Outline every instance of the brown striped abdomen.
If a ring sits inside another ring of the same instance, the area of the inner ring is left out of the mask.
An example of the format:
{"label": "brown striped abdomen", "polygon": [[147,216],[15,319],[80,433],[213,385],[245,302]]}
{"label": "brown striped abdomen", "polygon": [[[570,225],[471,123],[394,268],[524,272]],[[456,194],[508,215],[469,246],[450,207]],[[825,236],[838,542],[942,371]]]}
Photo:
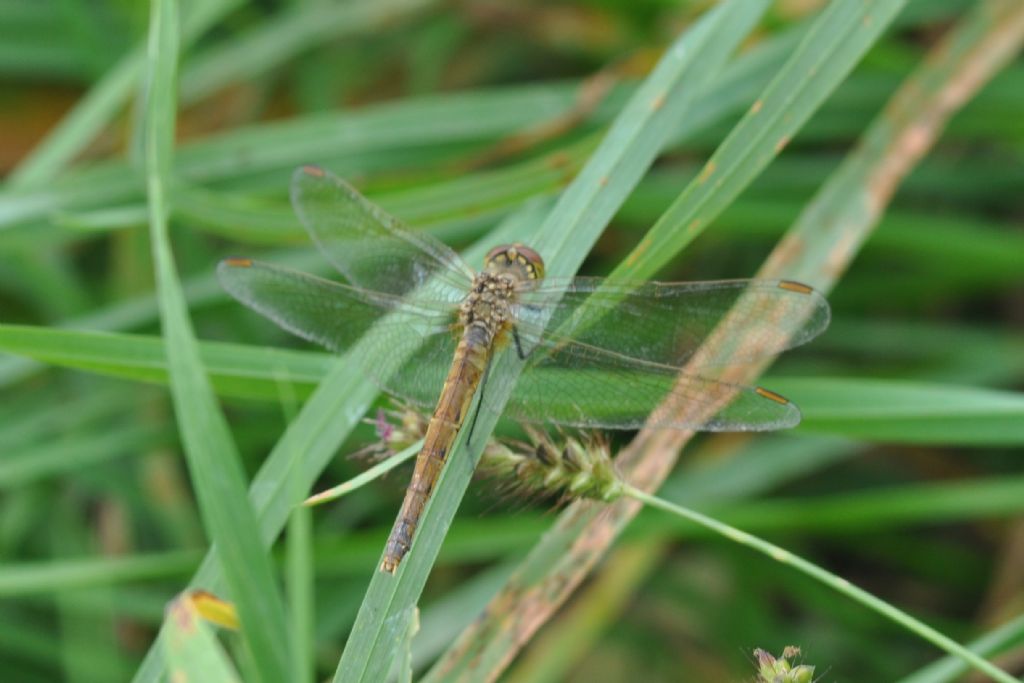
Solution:
{"label": "brown striped abdomen", "polygon": [[483,334],[479,328],[467,327],[456,350],[451,368],[426,433],[423,446],[416,460],[414,472],[397,519],[388,539],[381,570],[393,574],[411,546],[412,539],[427,501],[432,492],[448,454],[469,409],[486,367],[488,357],[491,352],[489,335]]}

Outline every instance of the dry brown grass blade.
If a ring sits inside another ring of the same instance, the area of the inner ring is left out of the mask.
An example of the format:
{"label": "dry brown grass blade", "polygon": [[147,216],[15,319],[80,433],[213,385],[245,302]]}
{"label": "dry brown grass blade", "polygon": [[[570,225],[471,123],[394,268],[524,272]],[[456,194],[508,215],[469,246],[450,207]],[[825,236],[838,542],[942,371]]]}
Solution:
{"label": "dry brown grass blade", "polygon": [[[904,83],[840,168],[835,172],[767,260],[758,275],[765,278],[799,279],[823,291],[829,291],[872,231],[900,182],[933,144],[951,115],[973,96],[1016,52],[1024,36],[1024,4],[1016,0],[991,0],[974,8],[928,55],[924,63]],[[424,680],[495,680],[521,648],[571,594],[641,507],[636,501],[624,499],[608,506],[579,501],[569,506],[479,618],[464,631]],[[644,429],[618,459],[622,474],[636,487],[652,492],[660,486],[693,433],[668,430]],[[744,384],[753,382],[766,364],[731,370],[727,378]]]}

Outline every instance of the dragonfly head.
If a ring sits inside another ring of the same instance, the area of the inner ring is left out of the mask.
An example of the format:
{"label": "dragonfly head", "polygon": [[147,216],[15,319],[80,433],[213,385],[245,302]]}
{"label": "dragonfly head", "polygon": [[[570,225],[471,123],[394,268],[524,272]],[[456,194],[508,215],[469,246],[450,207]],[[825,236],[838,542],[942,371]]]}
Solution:
{"label": "dragonfly head", "polygon": [[485,268],[490,273],[508,275],[520,282],[541,279],[544,275],[544,262],[540,255],[532,249],[521,244],[514,244],[497,246],[489,251],[485,258]]}

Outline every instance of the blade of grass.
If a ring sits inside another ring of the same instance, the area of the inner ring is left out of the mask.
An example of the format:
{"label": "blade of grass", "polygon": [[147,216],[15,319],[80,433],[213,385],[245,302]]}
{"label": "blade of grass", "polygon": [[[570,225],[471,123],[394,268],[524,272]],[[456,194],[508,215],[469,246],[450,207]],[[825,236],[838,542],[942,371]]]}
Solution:
{"label": "blade of grass", "polygon": [[930,524],[1016,515],[1024,506],[1024,478],[1003,476],[945,483],[927,483],[892,486],[864,492],[840,493],[815,499],[776,499],[722,507],[719,514],[731,524],[762,532],[777,530],[796,531],[814,531],[822,533],[853,533],[886,525]]}
{"label": "blade of grass", "polygon": [[290,611],[289,628],[293,636],[293,657],[290,680],[296,683],[310,683],[315,680],[314,645],[313,629],[314,619],[314,590],[312,558],[312,511],[298,506],[289,519],[287,531],[287,593]]}
{"label": "blade of grass", "polygon": [[876,0],[862,3],[834,2],[828,5],[792,56],[706,163],[695,180],[689,184],[610,277],[644,279],[652,275],[702,232],[783,149],[792,137],[838,86],[904,6],[904,1],[883,2]]}
{"label": "blade of grass", "polygon": [[197,565],[201,559],[201,553],[197,551],[174,551],[162,553],[117,557],[66,559],[15,564],[8,564],[0,568],[0,596],[8,599],[33,595],[48,595],[60,589],[89,588],[96,586],[121,584],[133,581],[144,581],[182,577]]}
{"label": "blade of grass", "polygon": [[772,386],[805,407],[801,431],[835,433],[866,440],[943,445],[1007,446],[1024,444],[1024,394],[1005,391],[903,381],[860,378],[818,377],[813,380],[802,378],[772,380]]}
{"label": "blade of grass", "polygon": [[[969,647],[979,655],[989,657],[1024,643],[1024,616],[1021,616],[991,631],[970,644]],[[962,659],[950,655],[897,682],[900,683],[947,683],[960,679],[967,671],[969,667]]]}
{"label": "blade of grass", "polygon": [[[158,319],[158,308],[156,295],[149,293],[121,301],[63,322],[58,327],[72,328],[77,327],[95,329],[127,329],[147,325]],[[228,296],[219,286],[212,271],[191,277],[183,282],[183,292],[191,309],[222,301]],[[270,255],[276,263],[315,273],[326,272],[327,266],[320,255],[307,249],[300,252],[276,252]],[[18,358],[0,358],[0,387],[10,385],[28,376],[38,368],[37,364]]]}
{"label": "blade of grass", "polygon": [[[662,59],[613,124],[603,142],[542,225],[533,245],[546,256],[548,273],[558,277],[573,274],[609,220],[636,184],[667,140],[672,124],[687,110],[700,81],[715,74],[741,39],[749,32],[767,4],[761,3],[751,12],[751,3],[726,2],[711,10],[666,52]],[[375,572],[335,675],[335,681],[376,681],[387,675],[444,536],[465,491],[483,447],[499,416],[492,410],[480,410],[475,432],[480,435],[473,445],[465,446],[465,432],[461,432],[425,511],[410,552],[394,576]],[[500,405],[508,396],[522,365],[506,354],[493,365],[492,397]]]}
{"label": "blade of grass", "polygon": [[167,192],[174,138],[176,107],[176,76],[178,53],[178,16],[176,0],[152,0],[145,133],[146,177],[149,198],[151,242],[172,397],[187,461],[205,527],[214,545],[242,623],[242,634],[252,656],[255,680],[286,681],[290,660],[284,609],[270,560],[261,543],[256,518],[247,498],[244,471],[225,419],[215,399],[199,356],[169,242]]}
{"label": "blade of grass", "polygon": [[[64,167],[94,139],[113,117],[117,110],[127,102],[146,65],[146,45],[141,44],[128,54],[102,78],[60,123],[11,173],[8,180],[11,187],[41,186],[56,177]],[[187,43],[195,40],[224,16],[241,4],[241,0],[205,0],[193,4],[194,11],[190,12],[183,33],[183,40]]]}
{"label": "blade of grass", "polygon": [[268,71],[320,43],[358,33],[395,25],[396,20],[431,6],[436,0],[363,0],[336,4],[293,4],[273,18],[250,31],[195,56],[182,71],[181,100],[186,103],[195,102],[226,86],[243,82]]}
{"label": "blade of grass", "polygon": [[303,506],[308,507],[322,504],[326,502],[335,500],[346,495],[370,482],[379,478],[396,467],[413,458],[418,454],[423,444],[422,439],[403,450],[385,459],[349,480],[309,497],[303,502]]}
{"label": "blade of grass", "polygon": [[[289,629],[293,636],[292,681],[296,683],[312,683],[315,679],[315,642],[314,635],[315,623],[312,512],[298,505],[288,518],[286,537],[286,583],[289,612]],[[279,395],[287,423],[293,421],[298,408],[297,396],[288,380],[287,372],[275,371],[278,376]],[[299,497],[305,494],[305,484],[298,474],[300,468],[296,466],[302,454],[294,453],[292,473],[292,497]]]}
{"label": "blade of grass", "polygon": [[[0,325],[0,349],[52,364],[75,368],[131,380],[167,384],[167,362],[165,345],[160,338],[97,332],[81,332],[40,327]],[[211,342],[199,343],[199,356],[218,395],[275,401],[280,395],[280,376],[287,377],[286,385],[302,399],[309,395],[334,361],[334,356],[323,352],[301,351]]]}

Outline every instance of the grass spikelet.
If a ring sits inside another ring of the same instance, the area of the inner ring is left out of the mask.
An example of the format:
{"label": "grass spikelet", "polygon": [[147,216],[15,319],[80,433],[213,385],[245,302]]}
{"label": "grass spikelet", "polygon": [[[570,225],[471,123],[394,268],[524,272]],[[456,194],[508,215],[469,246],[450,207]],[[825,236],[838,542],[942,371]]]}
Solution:
{"label": "grass spikelet", "polygon": [[[609,443],[600,435],[591,433],[572,435],[561,431],[556,438],[537,428],[525,426],[528,441],[491,438],[486,445],[478,470],[479,475],[500,480],[511,493],[568,499],[585,498],[608,502],[622,497],[625,487],[610,457]],[[381,410],[372,422],[382,442],[360,452],[373,457],[385,457],[401,451],[424,437],[429,423],[429,418],[410,406],[398,404],[391,410]]]}
{"label": "grass spikelet", "polygon": [[491,440],[486,447],[479,468],[481,473],[509,483],[510,490],[517,493],[568,498],[585,498],[609,502],[623,496],[624,485],[611,459],[607,440],[596,434],[573,435],[560,433],[558,440],[538,429],[526,427],[529,442],[517,441]]}
{"label": "grass spikelet", "polygon": [[771,654],[758,648],[754,650],[754,655],[758,668],[756,682],[761,683],[811,683],[814,679],[814,667],[807,665],[794,665],[792,660],[800,656],[800,647],[788,646],[784,650],[782,656],[777,658]]}

